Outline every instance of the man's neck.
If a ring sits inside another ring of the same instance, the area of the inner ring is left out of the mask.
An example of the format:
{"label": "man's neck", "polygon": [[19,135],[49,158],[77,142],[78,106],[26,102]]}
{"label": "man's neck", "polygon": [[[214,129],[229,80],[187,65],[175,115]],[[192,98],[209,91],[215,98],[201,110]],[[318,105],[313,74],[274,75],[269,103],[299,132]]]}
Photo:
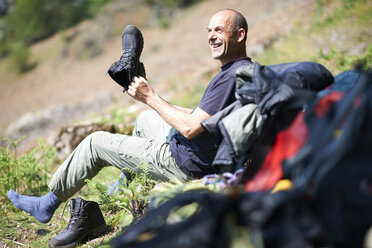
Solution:
{"label": "man's neck", "polygon": [[237,60],[241,58],[247,57],[247,56],[246,52],[243,52],[238,55],[226,60],[220,60],[221,66],[223,66],[229,63]]}

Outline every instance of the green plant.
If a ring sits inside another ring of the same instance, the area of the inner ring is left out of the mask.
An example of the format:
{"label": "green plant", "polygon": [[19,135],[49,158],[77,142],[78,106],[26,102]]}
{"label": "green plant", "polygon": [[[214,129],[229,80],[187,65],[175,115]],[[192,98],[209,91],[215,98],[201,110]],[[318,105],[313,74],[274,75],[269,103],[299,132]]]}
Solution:
{"label": "green plant", "polygon": [[5,18],[5,39],[9,42],[20,41],[26,44],[33,41],[42,38],[48,32],[48,28],[51,23],[48,19],[47,7],[43,0],[36,0],[32,1],[24,0],[17,0],[14,6],[14,10],[8,14]]}
{"label": "green plant", "polygon": [[319,49],[318,56],[312,59],[315,62],[322,64],[326,67],[331,71],[335,73],[336,73],[347,70],[352,69],[353,65],[353,60],[354,62],[355,58],[356,57],[348,55],[345,51],[340,51],[333,48],[327,53],[322,50],[324,49]]}
{"label": "green plant", "polygon": [[39,145],[31,151],[21,156],[17,156],[17,147],[24,137],[22,137],[15,141],[9,138],[5,138],[13,147],[14,151],[12,155],[9,144],[6,148],[0,146],[0,171],[2,172],[0,175],[0,190],[1,196],[0,201],[5,200],[3,198],[8,190],[12,189],[22,194],[25,193],[45,193],[47,187],[48,173],[50,167],[54,160],[55,149],[46,144],[43,139],[39,139]]}
{"label": "green plant", "polygon": [[313,17],[311,27],[312,30],[319,29],[328,29],[334,25],[344,22],[345,24],[349,24],[347,20],[351,17],[358,17],[358,22],[353,21],[353,24],[359,24],[357,23],[365,20],[369,23],[371,14],[370,12],[371,6],[366,2],[370,1],[362,0],[349,0],[337,1],[339,2],[343,2],[338,4],[338,5],[335,9],[328,13],[325,9],[325,5],[329,5],[331,2],[330,0],[326,1],[319,0],[316,2],[315,9],[316,11]]}
{"label": "green plant", "polygon": [[367,48],[365,54],[354,60],[354,64],[360,65],[361,66],[365,69],[372,69],[372,43],[367,46]]}
{"label": "green plant", "polygon": [[311,60],[322,64],[327,67],[331,71],[336,74],[343,71],[353,69],[358,65],[366,69],[372,69],[372,43],[367,46],[366,52],[362,56],[358,57],[354,55],[347,54],[347,52],[343,51],[339,51],[333,48],[327,53],[320,49],[317,57],[311,59]]}
{"label": "green plant", "polygon": [[85,0],[56,0],[52,1],[38,0],[18,0],[16,1],[12,1],[12,10],[3,18],[3,24],[0,53],[0,57],[5,55],[14,53],[12,46],[13,43],[21,43],[25,46],[46,38],[59,31],[70,27],[78,23],[83,20],[91,17],[98,13],[106,3],[107,3],[111,0],[97,0],[93,1]]}
{"label": "green plant", "polygon": [[110,225],[114,228],[118,223],[121,228],[126,227],[145,212],[147,204],[149,200],[148,196],[150,191],[155,185],[156,181],[151,179],[148,165],[139,165],[141,173],[136,173],[129,169],[125,169],[126,175],[130,177],[130,180],[124,179],[120,179],[120,184],[115,192],[109,194],[107,186],[94,180],[85,180],[90,188],[98,193],[98,201],[103,205],[103,209],[116,214]]}
{"label": "green plant", "polygon": [[11,51],[8,61],[8,68],[17,72],[17,73],[21,73],[28,70],[28,69],[32,67],[30,64],[30,56],[31,56],[29,48],[21,41],[17,41],[10,45],[10,53]]}
{"label": "green plant", "polygon": [[[151,202],[151,207],[156,207],[160,204],[172,198],[177,194],[193,190],[217,191],[220,189],[213,184],[209,185],[204,185],[200,180],[196,180],[185,183],[183,183],[176,179],[173,179],[168,182],[158,182],[151,179],[148,165],[141,165],[140,168],[142,172],[140,173],[136,173],[129,169],[125,169],[125,172],[132,180],[120,179],[120,184],[114,193],[110,194],[109,195],[107,186],[94,180],[86,180],[88,187],[98,193],[98,200],[102,205],[103,210],[114,214],[113,220],[111,220],[111,225],[113,229],[119,224],[120,228],[124,228],[129,225],[135,220],[140,217],[146,212],[148,204]],[[176,210],[172,215],[170,221],[176,221],[180,219],[185,219],[194,213],[199,207],[195,204],[190,204],[188,205]]]}

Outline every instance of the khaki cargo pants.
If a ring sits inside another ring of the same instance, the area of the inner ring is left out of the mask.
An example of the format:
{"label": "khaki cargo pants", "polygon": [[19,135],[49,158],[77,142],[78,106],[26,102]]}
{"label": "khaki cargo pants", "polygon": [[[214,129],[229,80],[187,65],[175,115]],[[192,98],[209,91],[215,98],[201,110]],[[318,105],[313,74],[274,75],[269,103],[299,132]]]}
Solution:
{"label": "khaki cargo pants", "polygon": [[146,110],[137,117],[135,126],[132,136],[111,133],[101,131],[95,132],[86,137],[60,166],[54,175],[49,185],[50,190],[62,201],[66,201],[85,185],[85,179],[91,179],[105,166],[114,166],[120,169],[127,168],[140,173],[138,166],[144,163],[148,164],[152,178],[158,180],[166,181],[173,177],[175,177],[182,181],[192,179],[182,172],[176,164],[169,150],[169,144],[165,141],[171,127],[162,120],[158,114],[152,110]]}

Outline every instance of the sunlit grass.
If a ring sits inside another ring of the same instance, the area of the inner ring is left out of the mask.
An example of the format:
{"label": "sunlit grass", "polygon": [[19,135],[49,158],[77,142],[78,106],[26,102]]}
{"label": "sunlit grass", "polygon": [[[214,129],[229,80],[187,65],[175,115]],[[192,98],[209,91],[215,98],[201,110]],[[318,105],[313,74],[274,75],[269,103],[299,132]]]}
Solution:
{"label": "sunlit grass", "polygon": [[[368,53],[368,45],[371,44],[372,36],[372,32],[370,28],[372,25],[372,1],[367,1],[359,0],[357,1],[346,1],[338,7],[331,13],[325,13],[320,11],[314,17],[313,21],[307,26],[296,25],[296,28],[283,36],[269,48],[254,57],[255,61],[265,65],[303,61],[312,61],[320,63],[326,66],[333,74],[337,74],[345,70],[352,69],[358,56],[351,53],[351,50],[361,43],[366,44],[364,53]],[[342,37],[347,37],[347,39],[342,39]]]}

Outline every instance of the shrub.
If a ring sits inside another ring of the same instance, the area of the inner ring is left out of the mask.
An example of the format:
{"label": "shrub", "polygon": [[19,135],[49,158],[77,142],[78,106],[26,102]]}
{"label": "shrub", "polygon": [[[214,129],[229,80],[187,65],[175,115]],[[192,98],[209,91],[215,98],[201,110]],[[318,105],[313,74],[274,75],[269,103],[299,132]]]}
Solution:
{"label": "shrub", "polygon": [[339,51],[335,49],[331,49],[331,51],[327,53],[320,49],[317,57],[311,59],[314,61],[325,65],[328,69],[336,74],[343,71],[352,69],[357,66],[361,66],[365,69],[372,69],[372,43],[368,45],[364,54],[358,57],[357,56],[348,54],[344,51]]}
{"label": "shrub", "polygon": [[97,0],[93,1],[85,0],[56,0],[52,1],[42,0],[18,0],[13,3],[11,10],[4,18],[3,36],[1,41],[2,49],[0,49],[0,57],[15,51],[11,50],[11,44],[17,42],[18,43],[29,45],[39,40],[44,39],[57,32],[72,26],[87,18],[94,16],[109,0]]}
{"label": "shrub", "polygon": [[21,41],[17,41],[10,45],[10,49],[11,53],[8,60],[8,68],[17,72],[17,73],[21,73],[24,72],[30,68],[30,62],[29,64],[30,58],[30,51],[28,47],[22,42]]}
{"label": "shrub", "polygon": [[355,60],[354,59],[354,63],[359,65],[363,67],[365,69],[372,69],[372,43],[367,46],[366,53],[360,57]]}

